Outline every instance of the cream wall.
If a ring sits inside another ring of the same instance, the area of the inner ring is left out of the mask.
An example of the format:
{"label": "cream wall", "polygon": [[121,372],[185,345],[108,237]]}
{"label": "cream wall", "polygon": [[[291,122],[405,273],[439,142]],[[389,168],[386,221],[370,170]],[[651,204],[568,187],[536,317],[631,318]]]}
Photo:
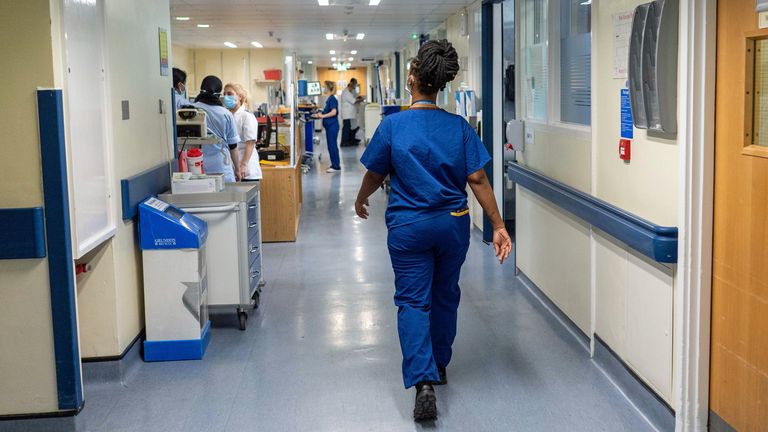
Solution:
{"label": "cream wall", "polygon": [[281,49],[200,49],[189,48],[174,44],[173,48],[172,65],[187,72],[187,87],[189,95],[196,95],[199,91],[200,82],[206,75],[215,75],[222,79],[223,83],[233,82],[243,84],[249,89],[254,103],[259,104],[267,102],[267,86],[263,84],[257,84],[256,80],[264,81],[264,70],[271,69],[284,70],[285,51]]}
{"label": "cream wall", "polygon": [[[630,368],[672,406],[674,402],[672,364],[674,267],[660,264],[640,255],[606,234],[587,225],[518,186],[517,205],[517,266],[588,335],[595,333],[609,345]],[[526,147],[520,162],[542,173],[658,224],[673,226],[677,224],[678,147],[674,141],[649,138],[644,131],[635,130],[631,163],[626,164],[617,157],[620,119],[620,91],[627,79],[613,79],[613,39],[612,14],[630,11],[644,0],[597,0],[592,2],[593,45],[592,62],[593,86],[593,121],[591,130],[528,122],[526,128],[534,131],[534,142]]]}
{"label": "cream wall", "polygon": [[[160,76],[158,46],[158,28],[170,29],[169,4],[167,0],[142,0],[127,2],[116,0],[107,0],[105,4],[107,43],[108,76],[112,101],[111,112],[113,150],[115,163],[115,190],[120,194],[120,179],[132,176],[171,159],[172,126],[171,73],[167,76]],[[82,358],[119,356],[144,328],[142,270],[134,223],[120,220],[116,236],[81,261],[92,264],[92,272],[78,277],[78,303],[80,314]],[[130,103],[130,120],[122,120],[120,103],[124,99]],[[164,113],[159,112],[161,99],[164,106]]]}
{"label": "cream wall", "polygon": [[[31,0],[22,2],[0,2],[0,40],[5,41],[0,46],[0,73],[6,85],[0,96],[0,125],[5,135],[0,146],[4,154],[13,155],[13,161],[0,171],[0,207],[6,208],[43,206],[40,145],[37,116],[36,87],[55,87],[51,27],[51,7],[48,0]],[[29,259],[0,261],[0,365],[0,415],[52,412],[58,410],[47,259]]]}

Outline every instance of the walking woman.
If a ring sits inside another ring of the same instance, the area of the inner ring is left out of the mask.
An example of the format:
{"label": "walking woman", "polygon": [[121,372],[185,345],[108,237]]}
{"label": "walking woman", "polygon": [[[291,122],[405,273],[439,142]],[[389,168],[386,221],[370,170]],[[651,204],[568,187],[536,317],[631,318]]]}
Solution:
{"label": "walking woman", "polygon": [[476,133],[464,118],[439,109],[436,104],[437,93],[454,79],[459,70],[458,54],[447,40],[425,42],[412,62],[407,84],[412,94],[413,102],[409,110],[385,117],[360,160],[367,169],[355,205],[358,217],[368,219],[368,197],[378,189],[388,174],[391,180],[391,191],[386,216],[388,231],[388,247],[395,276],[395,303],[398,308],[398,330],[403,358],[402,369],[405,388],[417,387],[413,418],[417,421],[437,419],[436,397],[433,385],[447,383],[446,368],[450,362],[455,335],[460,294],[458,280],[469,246],[470,224],[466,190],[468,183],[493,225],[493,243],[497,257],[502,264],[511,251],[512,246],[483,167],[491,159]]}
{"label": "walking woman", "polygon": [[339,123],[338,117],[339,111],[339,106],[338,101],[335,95],[336,91],[336,84],[331,81],[325,81],[325,86],[327,99],[326,104],[321,114],[314,114],[313,118],[323,119],[323,126],[326,131],[326,139],[331,165],[326,171],[328,173],[336,173],[341,171],[338,145]]}
{"label": "walking woman", "polygon": [[206,76],[201,83],[200,92],[192,105],[203,110],[208,114],[206,120],[208,129],[220,139],[218,144],[202,146],[205,173],[223,173],[225,182],[234,182],[240,178],[236,176],[239,159],[237,148],[240,139],[236,129],[234,117],[223,105],[220,99],[222,88],[222,81],[217,76]]}

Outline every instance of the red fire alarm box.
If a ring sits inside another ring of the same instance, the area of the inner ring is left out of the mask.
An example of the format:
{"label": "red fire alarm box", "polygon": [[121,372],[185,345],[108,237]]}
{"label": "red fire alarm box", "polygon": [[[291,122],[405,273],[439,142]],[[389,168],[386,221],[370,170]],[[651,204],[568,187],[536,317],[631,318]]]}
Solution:
{"label": "red fire alarm box", "polygon": [[630,161],[631,157],[631,140],[627,139],[621,139],[619,143],[619,155],[620,159],[626,161]]}

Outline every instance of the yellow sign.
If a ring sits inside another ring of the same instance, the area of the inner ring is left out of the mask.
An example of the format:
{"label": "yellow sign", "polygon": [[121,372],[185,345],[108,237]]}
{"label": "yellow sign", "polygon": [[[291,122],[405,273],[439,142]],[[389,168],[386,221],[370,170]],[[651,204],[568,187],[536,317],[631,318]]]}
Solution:
{"label": "yellow sign", "polygon": [[169,60],[168,41],[167,30],[159,27],[159,44],[160,66],[160,72],[161,76],[168,76],[169,72]]}

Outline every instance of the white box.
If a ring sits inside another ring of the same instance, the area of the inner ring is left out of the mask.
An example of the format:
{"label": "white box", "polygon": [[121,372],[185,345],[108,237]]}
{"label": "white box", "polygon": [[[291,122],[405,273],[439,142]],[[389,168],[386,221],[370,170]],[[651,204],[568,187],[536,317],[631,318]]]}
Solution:
{"label": "white box", "polygon": [[223,177],[217,181],[221,184],[221,189],[220,189],[215,176],[202,175],[196,175],[189,173],[173,173],[171,188],[173,194],[181,194],[200,193],[217,192],[223,188]]}

